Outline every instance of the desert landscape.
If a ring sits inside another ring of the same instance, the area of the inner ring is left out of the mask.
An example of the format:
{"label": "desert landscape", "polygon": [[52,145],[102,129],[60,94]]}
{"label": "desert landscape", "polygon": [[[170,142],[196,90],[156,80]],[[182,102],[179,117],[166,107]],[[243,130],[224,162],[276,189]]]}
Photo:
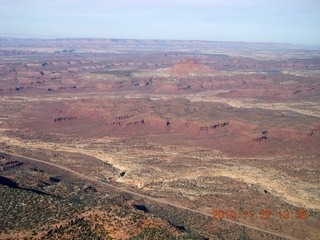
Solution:
{"label": "desert landscape", "polygon": [[162,40],[110,39],[40,39],[0,38],[0,239],[310,239],[319,239],[320,230],[320,49],[289,44]]}

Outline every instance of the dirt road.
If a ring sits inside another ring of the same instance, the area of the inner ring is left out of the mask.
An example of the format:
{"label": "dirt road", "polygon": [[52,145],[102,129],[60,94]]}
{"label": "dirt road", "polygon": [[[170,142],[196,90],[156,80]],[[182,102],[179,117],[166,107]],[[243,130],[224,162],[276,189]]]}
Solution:
{"label": "dirt road", "polygon": [[[156,202],[172,206],[177,208],[182,209],[196,213],[206,216],[212,217],[212,214],[207,213],[179,205],[155,198],[151,197],[129,190],[109,184],[82,174],[73,170],[60,165],[33,158],[28,157],[16,154],[3,151],[0,152],[13,156],[27,159],[28,160],[38,162],[52,166],[67,171],[76,175],[80,177],[112,188],[117,190],[131,194],[136,196]],[[288,236],[287,236],[266,230],[261,229],[257,227],[252,226],[242,223],[223,218],[222,220],[235,224],[249,228],[255,230],[273,235],[279,237],[292,240],[296,240],[295,238]]]}

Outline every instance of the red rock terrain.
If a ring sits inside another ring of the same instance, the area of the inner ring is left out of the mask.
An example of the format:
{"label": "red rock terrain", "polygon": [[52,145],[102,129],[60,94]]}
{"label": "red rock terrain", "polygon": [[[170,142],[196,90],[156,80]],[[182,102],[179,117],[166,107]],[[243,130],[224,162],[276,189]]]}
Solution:
{"label": "red rock terrain", "polygon": [[[205,238],[223,236],[227,239],[236,239],[243,235],[256,239],[265,234],[247,227],[251,226],[285,236],[301,239],[317,239],[319,211],[319,187],[320,125],[319,104],[320,88],[319,61],[320,53],[316,49],[311,56],[309,51],[290,45],[266,45],[239,43],[227,43],[126,40],[116,39],[79,39],[41,40],[35,41],[12,39],[10,41],[0,40],[0,142],[1,150],[39,159],[65,167],[102,182],[106,182],[179,205],[211,214],[214,209],[229,211],[233,209],[240,213],[245,209],[252,210],[257,214],[263,209],[270,209],[275,213],[289,209],[292,213],[302,209],[308,210],[309,220],[292,219],[285,221],[276,214],[270,219],[238,219],[247,226],[242,230],[236,225],[224,228],[221,223],[198,220],[194,213],[182,211],[180,220],[170,207],[144,202],[154,214],[165,221],[151,221],[144,219],[137,229],[128,217],[128,225],[119,228],[107,222],[109,218],[95,208],[91,218],[83,212],[78,222],[61,223],[64,230],[51,236],[68,237],[64,233],[81,224],[99,228],[103,227],[116,239],[128,237],[128,231],[136,234],[150,228],[168,229],[168,234],[176,236],[184,228]],[[48,188],[42,184],[40,190],[56,194],[71,189],[72,181],[68,181],[69,186]],[[3,171],[8,166],[3,164],[1,171],[14,179],[19,179],[19,174]],[[82,197],[95,193],[90,187]],[[169,222],[182,228],[170,228]],[[73,191],[77,193],[79,186],[74,186]],[[264,239],[272,239],[272,235],[266,235]],[[49,175],[43,181],[50,181]]]}
{"label": "red rock terrain", "polygon": [[171,67],[168,71],[176,77],[183,77],[190,76],[190,77],[198,75],[206,75],[215,74],[218,72],[212,68],[209,67],[202,64],[199,64],[196,60],[192,59],[189,59],[184,62],[178,63],[177,63]]}

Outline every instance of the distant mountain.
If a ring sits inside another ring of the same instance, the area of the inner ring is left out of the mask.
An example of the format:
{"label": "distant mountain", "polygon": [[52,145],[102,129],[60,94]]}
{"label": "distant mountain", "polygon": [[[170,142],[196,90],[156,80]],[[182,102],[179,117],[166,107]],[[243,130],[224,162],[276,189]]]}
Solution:
{"label": "distant mountain", "polygon": [[196,60],[192,59],[189,59],[185,61],[180,63],[176,63],[175,65],[168,69],[169,73],[173,74],[176,77],[190,76],[201,75],[205,75],[216,74],[217,72],[216,70],[212,68],[202,64],[199,64]]}
{"label": "distant mountain", "polygon": [[269,48],[295,48],[298,46],[293,44],[283,43],[257,42],[240,42],[218,41],[189,40],[168,40],[146,39],[129,39],[107,38],[61,38],[51,39],[29,38],[15,38],[1,37],[0,35],[0,45],[7,44],[59,44],[63,43],[80,44],[105,44],[136,45],[153,45],[157,46],[166,45],[181,45],[190,46],[188,45],[197,46],[209,46],[232,47],[240,47]]}

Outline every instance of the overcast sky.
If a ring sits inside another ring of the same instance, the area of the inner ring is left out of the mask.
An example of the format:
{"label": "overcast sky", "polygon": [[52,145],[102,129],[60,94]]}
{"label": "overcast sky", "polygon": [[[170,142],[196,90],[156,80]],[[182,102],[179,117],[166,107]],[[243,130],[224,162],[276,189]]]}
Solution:
{"label": "overcast sky", "polygon": [[163,39],[230,41],[269,42],[282,42],[298,44],[320,45],[320,0],[0,0],[0,36],[49,38],[66,37],[117,38]]}

